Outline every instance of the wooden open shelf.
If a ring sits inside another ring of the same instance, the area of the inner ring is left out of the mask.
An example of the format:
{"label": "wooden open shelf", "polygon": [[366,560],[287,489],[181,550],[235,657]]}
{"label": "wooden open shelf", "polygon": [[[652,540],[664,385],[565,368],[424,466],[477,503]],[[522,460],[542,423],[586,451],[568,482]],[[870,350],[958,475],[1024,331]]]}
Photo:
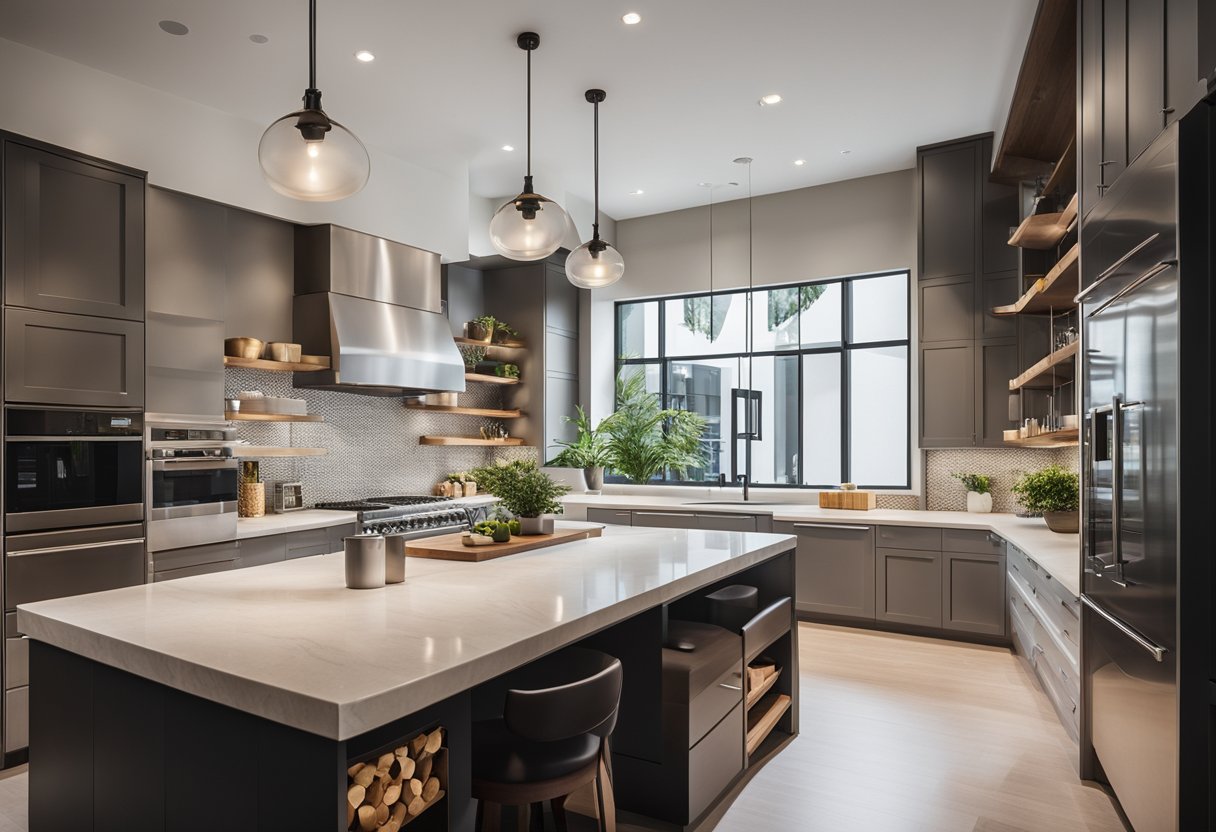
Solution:
{"label": "wooden open shelf", "polygon": [[419,444],[431,446],[521,446],[525,443],[522,438],[514,437],[503,439],[484,439],[480,437],[452,436],[424,436],[419,437]]}
{"label": "wooden open shelf", "polygon": [[234,456],[240,458],[255,457],[259,458],[304,457],[317,457],[327,455],[329,449],[321,448],[239,445],[232,446]]}
{"label": "wooden open shelf", "polygon": [[523,415],[521,410],[517,409],[502,410],[498,409],[480,408],[418,404],[405,404],[407,409],[450,414],[476,416],[504,419],[512,419],[519,418]]}
{"label": "wooden open shelf", "polygon": [[750,710],[765,696],[776,683],[780,677],[782,672],[782,668],[778,667],[773,675],[769,676],[765,681],[755,687],[748,690],[745,703],[746,708]]}
{"label": "wooden open shelf", "polygon": [[[1073,342],[1053,352],[1033,365],[1017,377],[1009,381],[1010,392],[1026,388],[1043,387],[1043,382],[1062,375],[1069,379],[1075,376],[1075,366],[1069,366],[1079,351],[1079,340]],[[1056,386],[1047,383],[1046,388]]]}
{"label": "wooden open shelf", "polygon": [[791,704],[791,697],[785,694],[770,694],[758,703],[747,715],[746,751],[749,756],[757,750],[789,708]]}
{"label": "wooden open shelf", "polygon": [[312,372],[330,369],[330,358],[321,356],[314,357],[316,362],[282,362],[264,359],[250,359],[231,356],[224,356],[224,363],[226,367],[237,367],[278,372]]}
{"label": "wooden open shelf", "polygon": [[513,385],[521,383],[519,378],[509,378],[480,373],[465,373],[465,380],[471,382],[486,383],[504,385]]}
{"label": "wooden open shelf", "polygon": [[991,313],[997,316],[1004,316],[1020,314],[1045,314],[1073,309],[1076,305],[1074,299],[1079,287],[1078,274],[1079,244],[1075,244],[1063,256],[1047,275],[1038,279],[1014,304],[994,307]]}
{"label": "wooden open shelf", "polygon": [[488,349],[492,349],[497,348],[501,349],[520,350],[526,349],[526,343],[519,341],[497,342],[488,342],[475,340],[460,336],[455,336],[454,340],[456,344],[460,345],[484,347]]}
{"label": "wooden open shelf", "polygon": [[265,413],[249,413],[238,411],[225,411],[225,419],[232,421],[271,422],[306,422],[315,423],[324,421],[324,416],[313,414],[287,414]]}
{"label": "wooden open shelf", "polygon": [[1021,439],[1005,440],[1005,445],[1019,447],[1053,448],[1075,446],[1079,444],[1079,430],[1075,427],[1052,432],[1042,433],[1036,436]]}
{"label": "wooden open shelf", "polygon": [[1071,228],[1077,217],[1077,196],[1075,193],[1063,212],[1044,213],[1028,216],[1015,231],[1008,241],[1008,245],[1039,250],[1049,249],[1058,245]]}
{"label": "wooden open shelf", "polygon": [[1075,137],[1070,140],[1064,153],[1056,164],[1050,176],[1044,185],[1042,192],[1044,196],[1050,196],[1057,193],[1061,194],[1076,193],[1076,148]]}

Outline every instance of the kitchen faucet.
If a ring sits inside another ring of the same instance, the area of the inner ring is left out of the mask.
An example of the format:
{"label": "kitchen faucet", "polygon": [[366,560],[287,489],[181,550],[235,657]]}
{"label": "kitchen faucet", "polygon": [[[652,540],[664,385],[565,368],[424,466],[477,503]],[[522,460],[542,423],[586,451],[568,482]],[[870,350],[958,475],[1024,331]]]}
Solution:
{"label": "kitchen faucet", "polygon": [[[749,501],[750,497],[750,480],[747,474],[740,474],[735,477],[735,483],[742,485],[744,501]],[[727,475],[724,473],[720,473],[718,479],[719,488],[723,488],[727,486]]]}

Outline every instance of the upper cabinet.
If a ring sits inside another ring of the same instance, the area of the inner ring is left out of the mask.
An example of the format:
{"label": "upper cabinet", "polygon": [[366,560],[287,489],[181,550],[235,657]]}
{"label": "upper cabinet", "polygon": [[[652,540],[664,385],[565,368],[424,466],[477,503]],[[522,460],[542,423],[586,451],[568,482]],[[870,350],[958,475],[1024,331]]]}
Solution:
{"label": "upper cabinet", "polygon": [[919,279],[926,280],[975,274],[976,269],[977,217],[977,199],[980,170],[978,145],[972,141],[924,149],[918,155],[921,224],[920,233]]}
{"label": "upper cabinet", "polygon": [[144,176],[128,169],[4,136],[3,150],[4,250],[5,304],[16,307],[135,321],[144,319]]}

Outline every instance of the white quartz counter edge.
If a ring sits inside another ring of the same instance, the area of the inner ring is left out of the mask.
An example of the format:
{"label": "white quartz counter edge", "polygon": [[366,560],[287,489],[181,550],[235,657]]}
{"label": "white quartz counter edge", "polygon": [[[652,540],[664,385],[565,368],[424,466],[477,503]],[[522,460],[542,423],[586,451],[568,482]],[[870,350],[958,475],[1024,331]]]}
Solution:
{"label": "white quartz counter edge", "polygon": [[[407,583],[361,593],[341,588],[343,558],[336,554],[20,606],[19,626],[29,637],[185,692],[331,739],[345,740],[433,704],[632,616],[744,570],[791,548],[792,539],[785,535],[611,528],[601,537],[478,564],[409,560]],[[583,587],[562,604],[566,593],[548,594],[571,587]],[[416,613],[421,608],[440,609],[431,620]],[[596,565],[580,567],[580,556]],[[541,585],[542,598],[528,588]]]}
{"label": "white quartz counter edge", "polygon": [[252,518],[239,518],[237,525],[237,539],[243,539],[324,528],[357,522],[358,516],[356,512],[337,511],[314,509],[307,509],[279,514],[268,514],[262,517]]}
{"label": "white quartz counter edge", "polygon": [[805,522],[865,525],[896,525],[987,530],[996,533],[1021,550],[1060,581],[1061,585],[1075,596],[1080,595],[1080,540],[1077,534],[1058,534],[1048,529],[1040,518],[1021,518],[1011,514],[994,513],[986,514],[951,511],[924,511],[881,509],[862,511],[823,509],[810,505],[746,503],[741,502],[719,505],[661,496],[611,495],[575,495],[562,499],[571,519],[584,519],[587,508],[667,511],[695,511],[709,513],[737,513],[770,516],[777,522]]}

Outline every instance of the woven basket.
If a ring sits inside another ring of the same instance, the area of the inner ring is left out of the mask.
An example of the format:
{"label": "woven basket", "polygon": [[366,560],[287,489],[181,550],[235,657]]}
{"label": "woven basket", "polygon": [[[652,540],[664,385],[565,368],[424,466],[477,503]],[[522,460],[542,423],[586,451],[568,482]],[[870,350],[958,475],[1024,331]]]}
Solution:
{"label": "woven basket", "polygon": [[239,484],[238,501],[238,516],[244,518],[261,517],[265,515],[265,483],[243,483]]}

